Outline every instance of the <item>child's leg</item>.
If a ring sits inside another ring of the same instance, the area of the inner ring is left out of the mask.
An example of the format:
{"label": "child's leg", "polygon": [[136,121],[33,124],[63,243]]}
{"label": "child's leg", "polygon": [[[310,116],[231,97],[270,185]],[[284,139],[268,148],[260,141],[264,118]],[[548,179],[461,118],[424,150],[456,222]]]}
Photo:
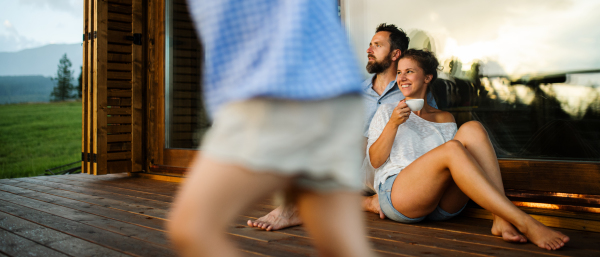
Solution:
{"label": "child's leg", "polygon": [[178,252],[184,256],[236,256],[240,255],[236,248],[227,238],[225,233],[228,226],[243,209],[272,192],[289,186],[291,179],[267,173],[255,173],[238,166],[221,163],[212,159],[199,157],[195,161],[190,170],[190,175],[185,181],[176,198],[169,216],[168,230],[171,238]]}
{"label": "child's leg", "polygon": [[364,214],[361,210],[360,195],[358,192],[352,192],[336,191],[325,193],[303,192],[298,199],[298,205],[301,216],[308,231],[312,236],[321,256],[373,256],[366,237],[366,231],[364,221]]}

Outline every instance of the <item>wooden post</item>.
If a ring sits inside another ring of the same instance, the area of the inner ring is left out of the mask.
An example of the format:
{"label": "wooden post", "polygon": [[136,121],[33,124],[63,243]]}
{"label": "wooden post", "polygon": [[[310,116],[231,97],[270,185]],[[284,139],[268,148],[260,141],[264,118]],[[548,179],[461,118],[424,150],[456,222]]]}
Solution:
{"label": "wooden post", "polygon": [[94,152],[95,156],[94,171],[94,175],[99,175],[107,173],[107,96],[107,43],[108,31],[107,27],[108,3],[102,0],[95,0],[96,15],[94,25],[94,49],[94,62],[96,65],[94,68],[94,112],[97,115],[94,120]]}
{"label": "wooden post", "polygon": [[88,113],[87,102],[87,92],[88,88],[87,84],[88,54],[87,50],[88,46],[88,15],[89,1],[85,0],[83,6],[84,19],[83,28],[83,41],[82,45],[83,50],[82,71],[82,130],[82,150],[81,173],[88,173],[87,160],[88,135],[87,124]]}
{"label": "wooden post", "polygon": [[[143,168],[143,154],[142,150],[143,136],[143,93],[143,51],[142,45],[137,45],[133,44],[132,47],[132,122],[132,141],[131,155],[132,171],[141,171]],[[143,9],[142,0],[132,0],[132,34],[140,33],[144,37],[149,36],[143,34]]]}
{"label": "wooden post", "polygon": [[87,93],[87,117],[86,121],[87,125],[87,156],[84,156],[88,159],[86,166],[88,174],[95,174],[95,167],[92,154],[93,156],[95,145],[95,127],[94,122],[96,115],[94,111],[95,102],[94,95],[95,88],[94,87],[95,61],[95,42],[94,35],[95,11],[95,0],[85,0],[88,4],[87,13],[88,17],[87,21],[88,37],[87,44],[88,42],[87,53]]}

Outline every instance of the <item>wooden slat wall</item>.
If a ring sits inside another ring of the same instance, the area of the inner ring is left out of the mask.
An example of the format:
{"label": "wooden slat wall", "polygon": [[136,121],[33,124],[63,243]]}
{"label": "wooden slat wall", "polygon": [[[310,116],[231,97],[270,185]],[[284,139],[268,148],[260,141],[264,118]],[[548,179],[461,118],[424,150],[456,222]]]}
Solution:
{"label": "wooden slat wall", "polygon": [[182,148],[191,149],[195,148],[199,145],[201,136],[204,130],[209,127],[208,119],[205,114],[201,100],[200,84],[201,76],[202,50],[187,8],[186,0],[173,0],[172,5],[172,27],[173,43],[171,64],[165,64],[171,66],[172,70],[171,76],[173,80],[170,103],[171,101],[169,148]]}
{"label": "wooden slat wall", "polygon": [[596,195],[600,195],[600,164],[592,162],[571,162],[551,161],[521,160],[501,159],[499,162],[502,173],[503,182],[506,189],[569,193]]}
{"label": "wooden slat wall", "polygon": [[132,39],[134,33],[142,33],[142,0],[85,0],[87,23],[92,36],[88,41],[87,53],[84,58],[88,77],[86,110],[88,122],[87,133],[83,133],[84,140],[83,144],[94,157],[86,163],[89,167],[84,172],[96,175],[121,172],[141,171],[143,162],[142,141],[143,100],[142,96],[143,84],[142,45],[134,45]]}
{"label": "wooden slat wall", "polygon": [[94,144],[93,151],[95,156],[94,167],[94,175],[107,174],[106,164],[107,154],[106,150],[107,138],[106,130],[107,104],[107,42],[108,44],[107,17],[108,5],[105,1],[99,0],[95,0],[94,37],[94,86],[93,98],[94,100],[93,111],[96,115],[93,120],[93,130],[94,128],[93,139]]}
{"label": "wooden slat wall", "polygon": [[107,147],[106,149],[107,173],[112,173],[119,172],[119,168],[112,165],[108,165],[108,162],[120,162],[124,164],[123,166],[132,166],[126,161],[131,159],[131,151],[132,144],[131,139],[132,125],[132,92],[132,46],[131,41],[126,40],[126,36],[132,36],[132,1],[110,1],[107,6],[107,23],[108,27],[107,40],[107,82],[106,86],[107,94]]}

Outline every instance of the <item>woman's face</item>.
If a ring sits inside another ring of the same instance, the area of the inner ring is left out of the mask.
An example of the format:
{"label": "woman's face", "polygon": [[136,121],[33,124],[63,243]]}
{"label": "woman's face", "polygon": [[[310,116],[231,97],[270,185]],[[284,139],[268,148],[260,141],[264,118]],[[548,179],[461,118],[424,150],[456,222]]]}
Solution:
{"label": "woman's face", "polygon": [[433,77],[433,75],[426,75],[423,70],[416,61],[410,58],[401,58],[398,64],[396,81],[401,91],[407,99],[416,99],[414,98],[424,99],[425,97],[427,85]]}

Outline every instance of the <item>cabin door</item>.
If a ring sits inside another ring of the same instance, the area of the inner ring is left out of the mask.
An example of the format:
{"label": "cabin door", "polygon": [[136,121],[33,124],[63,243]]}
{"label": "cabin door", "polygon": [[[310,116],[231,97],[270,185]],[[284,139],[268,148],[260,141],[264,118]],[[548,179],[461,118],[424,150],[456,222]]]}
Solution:
{"label": "cabin door", "polygon": [[149,32],[154,39],[155,45],[150,45],[149,54],[153,64],[148,75],[148,80],[150,84],[148,103],[150,107],[148,143],[150,147],[148,155],[148,166],[150,172],[183,174],[196,154],[204,133],[210,126],[209,120],[204,110],[201,94],[202,49],[187,7],[186,0],[168,0],[151,3],[149,7]]}

